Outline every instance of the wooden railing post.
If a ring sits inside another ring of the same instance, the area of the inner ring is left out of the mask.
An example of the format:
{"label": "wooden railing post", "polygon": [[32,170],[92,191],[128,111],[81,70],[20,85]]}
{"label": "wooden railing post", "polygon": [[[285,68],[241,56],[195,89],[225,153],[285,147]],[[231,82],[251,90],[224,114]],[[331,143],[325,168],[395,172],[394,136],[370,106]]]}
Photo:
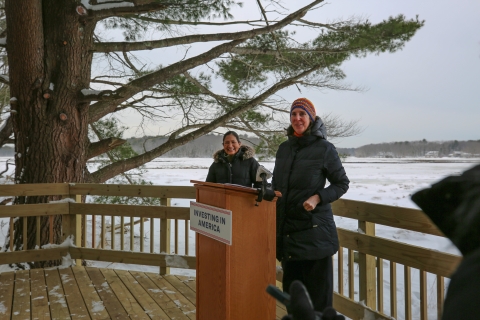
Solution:
{"label": "wooden railing post", "polygon": [[[170,250],[171,239],[170,241],[171,233],[171,219],[160,219],[160,251],[170,255],[171,248]],[[164,206],[171,206],[171,198],[160,198],[160,204]],[[170,267],[160,267],[160,275],[170,274]]]}
{"label": "wooden railing post", "polygon": [[[369,255],[359,252],[359,300],[364,301],[365,305],[375,310],[376,308],[376,260],[374,256]],[[362,221],[359,220],[358,225],[359,229],[363,231],[367,235],[375,236],[375,224],[370,222]]]}
{"label": "wooden railing post", "polygon": [[[70,236],[70,235],[74,235],[73,244],[77,247],[81,247],[82,239],[82,216],[78,214],[72,214],[68,213],[62,216],[62,242]],[[63,196],[63,198],[70,198],[74,200],[79,203],[82,202],[82,195],[69,195],[67,196]],[[81,265],[81,259],[76,259],[75,261],[77,266]]]}

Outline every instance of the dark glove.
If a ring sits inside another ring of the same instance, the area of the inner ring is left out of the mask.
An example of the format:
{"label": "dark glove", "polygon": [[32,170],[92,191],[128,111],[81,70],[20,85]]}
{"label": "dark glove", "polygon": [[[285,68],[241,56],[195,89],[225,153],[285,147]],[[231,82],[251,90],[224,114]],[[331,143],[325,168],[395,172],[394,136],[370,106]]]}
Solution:
{"label": "dark glove", "polygon": [[342,315],[338,315],[334,308],[328,307],[324,310],[323,314],[319,312],[314,311],[313,305],[306,289],[304,285],[300,281],[296,280],[291,284],[289,292],[291,297],[290,308],[291,314],[284,316],[281,320],[343,320],[346,318]]}

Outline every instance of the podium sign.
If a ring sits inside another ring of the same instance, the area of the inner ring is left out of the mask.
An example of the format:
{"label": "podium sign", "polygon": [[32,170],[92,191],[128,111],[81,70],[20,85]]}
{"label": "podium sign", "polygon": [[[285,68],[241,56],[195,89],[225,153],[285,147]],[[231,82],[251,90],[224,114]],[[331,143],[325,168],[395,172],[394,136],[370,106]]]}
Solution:
{"label": "podium sign", "polygon": [[[257,205],[258,190],[241,186],[228,185],[198,181],[191,181],[196,187],[196,202],[191,202],[191,229],[202,229],[202,232],[196,232],[196,272],[197,276],[196,287],[196,320],[240,320],[249,319],[268,320],[276,318],[276,304],[275,299],[268,295],[265,290],[269,284],[275,284],[276,278],[275,247],[275,198],[273,202],[264,201]],[[219,234],[225,230],[230,233],[228,238],[230,245],[225,241],[221,241]]]}
{"label": "podium sign", "polygon": [[229,245],[232,245],[232,211],[191,201],[190,204],[190,229],[194,231]]}

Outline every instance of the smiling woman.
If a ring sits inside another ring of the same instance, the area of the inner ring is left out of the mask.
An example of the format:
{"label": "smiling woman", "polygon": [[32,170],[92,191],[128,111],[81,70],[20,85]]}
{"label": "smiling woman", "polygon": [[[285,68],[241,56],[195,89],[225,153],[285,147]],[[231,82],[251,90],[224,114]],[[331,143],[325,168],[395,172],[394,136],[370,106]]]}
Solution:
{"label": "smiling woman", "polygon": [[236,184],[248,187],[253,187],[251,186],[260,187],[256,182],[256,173],[259,166],[258,162],[254,157],[255,152],[253,148],[242,145],[237,133],[233,131],[227,131],[223,137],[223,149],[219,150],[213,155],[214,161],[210,167],[207,175],[206,182],[225,183]]}
{"label": "smiling woman", "polygon": [[[283,273],[283,291],[289,292],[290,285],[296,280],[301,281],[305,286],[312,300],[315,310],[321,312],[327,307],[332,306],[333,300],[333,280],[332,257],[337,251],[339,246],[333,214],[330,204],[345,194],[349,187],[349,182],[335,147],[326,140],[326,129],[320,117],[316,117],[316,111],[312,102],[305,98],[299,98],[293,102],[290,111],[291,126],[287,130],[288,140],[281,144],[276,155],[275,164],[272,181],[274,189],[281,192],[282,196],[277,202],[277,259],[282,263]],[[329,185],[325,187],[328,179]]]}

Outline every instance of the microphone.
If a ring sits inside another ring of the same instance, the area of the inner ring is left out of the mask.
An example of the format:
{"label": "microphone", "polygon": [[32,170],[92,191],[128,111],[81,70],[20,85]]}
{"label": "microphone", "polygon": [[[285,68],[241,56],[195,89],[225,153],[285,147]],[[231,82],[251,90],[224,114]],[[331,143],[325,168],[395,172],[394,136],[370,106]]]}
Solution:
{"label": "microphone", "polygon": [[258,196],[256,201],[256,205],[263,200],[272,201],[275,197],[275,193],[273,189],[272,188],[271,184],[267,183],[267,179],[270,179],[273,175],[272,173],[263,166],[259,165],[256,175],[256,181],[258,182],[262,182],[262,186],[257,190],[259,191]]}
{"label": "microphone", "polygon": [[262,165],[259,165],[259,166],[256,173],[256,180],[257,182],[261,182],[263,181],[263,177],[265,177],[266,180],[271,178],[274,175]]}

